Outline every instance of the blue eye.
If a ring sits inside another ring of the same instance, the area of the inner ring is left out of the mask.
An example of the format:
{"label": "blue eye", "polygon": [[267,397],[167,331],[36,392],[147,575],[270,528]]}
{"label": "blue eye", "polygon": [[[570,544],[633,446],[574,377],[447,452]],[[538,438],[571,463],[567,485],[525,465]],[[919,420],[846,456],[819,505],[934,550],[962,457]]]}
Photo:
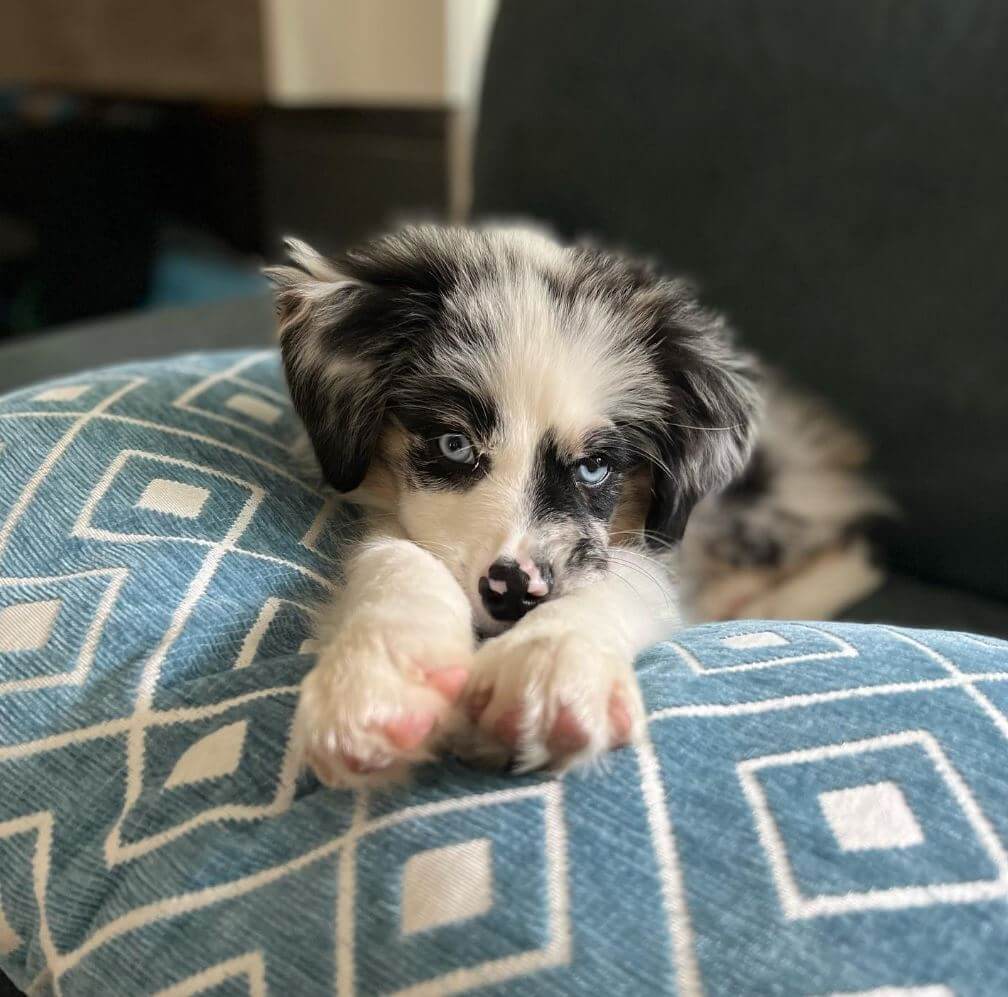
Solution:
{"label": "blue eye", "polygon": [[450,461],[463,464],[474,464],[476,460],[475,448],[471,442],[465,435],[458,433],[447,433],[438,438],[438,444],[441,454]]}
{"label": "blue eye", "polygon": [[580,462],[576,468],[576,474],[580,482],[588,487],[596,487],[604,482],[608,478],[611,469],[602,456],[593,455]]}

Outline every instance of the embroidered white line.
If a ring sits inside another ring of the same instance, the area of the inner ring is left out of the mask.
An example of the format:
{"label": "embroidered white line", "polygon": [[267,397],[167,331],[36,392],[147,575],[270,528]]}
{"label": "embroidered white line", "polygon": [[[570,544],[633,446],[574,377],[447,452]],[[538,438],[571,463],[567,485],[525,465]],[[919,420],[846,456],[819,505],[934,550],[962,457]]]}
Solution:
{"label": "embroidered white line", "polygon": [[[39,946],[47,964],[47,970],[43,971],[44,983],[49,977],[49,972],[57,957],[57,951],[50,929],[46,901],[53,832],[53,818],[51,812],[39,812],[0,823],[0,839],[34,831],[36,836],[34,852],[31,860],[33,889],[39,917]],[[32,984],[33,988],[40,982],[38,977]]]}
{"label": "embroidered white line", "polygon": [[183,707],[170,710],[136,714],[125,717],[107,720],[86,727],[51,735],[31,741],[0,747],[0,762],[50,752],[74,744],[118,736],[127,732],[139,718],[149,728],[205,719],[224,713],[245,703],[263,698],[297,694],[299,685],[289,685],[256,690],[204,706]]}
{"label": "embroidered white line", "polygon": [[[226,441],[190,430],[137,417],[104,412],[94,415],[95,421],[108,421],[162,432],[216,447],[253,462],[297,485],[312,496],[327,497],[325,493],[290,470],[251,452]],[[21,411],[17,412],[0,412],[0,420],[40,418],[71,419],[87,416],[89,412],[73,411]]]}
{"label": "embroidered white line", "polygon": [[220,985],[229,980],[243,978],[247,979],[249,997],[266,997],[267,991],[265,973],[265,961],[261,951],[254,951],[214,965],[172,986],[157,991],[154,997],[189,997]]}
{"label": "embroidered white line", "polygon": [[0,555],[1,557],[17,523],[30,504],[38,489],[81,431],[100,413],[117,402],[129,392],[145,382],[145,378],[135,378],[107,396],[92,409],[80,417],[72,424],[49,452],[15,502],[0,529]]}
{"label": "embroidered white line", "polygon": [[291,600],[275,597],[269,597],[265,601],[255,622],[244,639],[242,646],[233,666],[236,669],[244,668],[252,663],[264,637],[282,605],[291,605],[303,612],[310,617],[314,617],[314,611],[302,604]]}
{"label": "embroidered white line", "polygon": [[353,997],[356,991],[356,970],[354,952],[356,901],[356,847],[357,841],[365,826],[369,799],[367,790],[356,792],[347,843],[341,852],[339,866],[337,908],[335,912],[336,997]]}
{"label": "embroidered white line", "polygon": [[313,496],[322,497],[324,493],[288,469],[240,447],[204,434],[135,417],[115,414],[103,414],[97,418],[164,432],[171,435],[183,437],[201,443],[209,444],[253,462],[297,485]]}
{"label": "embroidered white line", "polygon": [[26,579],[16,578],[0,578],[0,586],[14,586],[40,583],[47,584],[84,577],[109,577],[109,582],[99,601],[94,617],[85,635],[75,665],[71,670],[56,674],[0,682],[0,695],[66,685],[82,685],[91,669],[100,639],[122,587],[129,574],[129,570],[125,568],[92,569],[91,570],[65,575]]}
{"label": "embroidered white line", "polygon": [[264,394],[280,402],[286,406],[290,406],[290,396],[286,393],[236,375],[232,375],[227,379],[235,384]]}
{"label": "embroidered white line", "polygon": [[790,696],[735,703],[717,703],[685,704],[661,709],[649,714],[649,723],[676,717],[731,717],[813,706],[822,703],[894,694],[907,694],[941,689],[966,687],[977,681],[1003,682],[1008,680],[1008,672],[961,674],[959,678],[936,679],[853,687],[816,693],[796,694]]}
{"label": "embroidered white line", "polygon": [[829,660],[841,658],[858,658],[858,651],[846,641],[831,632],[804,624],[801,628],[818,633],[836,646],[836,650],[787,655],[773,658],[727,666],[705,666],[686,647],[671,639],[662,642],[662,646],[670,647],[686,664],[693,672],[704,675],[721,674],[750,671],[818,660]]}
{"label": "embroidered white line", "polygon": [[279,441],[275,435],[257,430],[241,420],[221,415],[192,404],[192,400],[216,384],[232,380],[235,374],[260,360],[267,354],[256,354],[242,359],[229,368],[212,374],[189,388],[171,403],[174,407],[233,427],[267,442],[283,452],[294,452],[292,447]]}
{"label": "embroidered white line", "polygon": [[1004,738],[1008,741],[1008,718],[979,690],[974,685],[978,678],[962,671],[948,659],[935,650],[910,636],[890,628],[886,628],[889,633],[915,647],[933,659],[952,676],[965,680],[961,684],[965,692],[974,700],[993,722]]}
{"label": "embroidered white line", "polygon": [[636,748],[640,777],[641,791],[646,810],[653,848],[657,859],[668,931],[673,947],[672,955],[677,981],[676,992],[683,997],[696,997],[703,993],[702,981],[695,950],[695,943],[674,833],[668,813],[667,804],[661,782],[660,767],[649,735]]}

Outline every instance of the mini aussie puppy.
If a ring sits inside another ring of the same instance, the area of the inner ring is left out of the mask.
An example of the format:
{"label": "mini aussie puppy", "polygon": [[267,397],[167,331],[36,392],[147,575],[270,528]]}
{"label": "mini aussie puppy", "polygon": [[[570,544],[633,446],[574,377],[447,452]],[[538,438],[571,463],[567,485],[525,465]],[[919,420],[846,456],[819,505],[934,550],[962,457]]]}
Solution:
{"label": "mini aussie puppy", "polygon": [[[857,475],[862,456],[856,440],[829,418],[776,388],[760,388],[753,359],[738,350],[724,319],[700,306],[685,281],[660,276],[641,262],[582,245],[566,246],[527,228],[407,228],[331,261],[295,239],[287,244],[292,263],[266,271],[276,286],[282,354],[291,395],[327,484],[363,511],[365,534],[346,561],[344,587],[321,615],[319,660],[303,684],[296,722],[307,763],[329,785],[363,784],[403,776],[411,766],[446,749],[527,769],[584,763],[642,736],[646,718],[632,667],[636,654],[679,624],[683,596],[694,617],[821,614],[872,583],[857,526],[884,503]],[[811,586],[795,572],[810,565],[828,590],[825,605],[791,598]]]}

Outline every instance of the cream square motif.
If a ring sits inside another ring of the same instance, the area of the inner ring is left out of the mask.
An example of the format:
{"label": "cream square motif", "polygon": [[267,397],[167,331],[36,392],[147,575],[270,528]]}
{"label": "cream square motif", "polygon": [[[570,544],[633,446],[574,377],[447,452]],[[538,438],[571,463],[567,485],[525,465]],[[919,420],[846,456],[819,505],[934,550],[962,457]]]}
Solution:
{"label": "cream square motif", "polygon": [[721,642],[727,647],[738,650],[788,645],[788,640],[778,634],[771,631],[762,631],[751,633],[732,635],[721,638]]}
{"label": "cream square motif", "polygon": [[90,390],[91,385],[87,384],[53,386],[32,397],[32,401],[39,402],[66,402],[75,400]]}
{"label": "cream square motif", "polygon": [[821,793],[818,798],[821,809],[841,849],[846,852],[910,847],[924,842],[923,832],[901,789],[893,781],[873,784]]}
{"label": "cream square motif", "polygon": [[158,478],[150,481],[135,504],[136,508],[143,509],[185,518],[194,518],[198,517],[211,493],[205,488],[167,479]]}
{"label": "cream square motif", "polygon": [[401,927],[403,934],[411,934],[462,921],[484,914],[493,906],[492,842],[484,838],[421,852],[412,856],[404,867],[402,884]]}
{"label": "cream square motif", "polygon": [[229,408],[237,412],[267,425],[272,425],[282,416],[282,409],[253,395],[246,393],[239,393],[230,397],[225,404]]}
{"label": "cream square motif", "polygon": [[0,652],[31,651],[38,650],[45,646],[51,636],[61,605],[61,599],[52,599],[11,605],[0,609]]}

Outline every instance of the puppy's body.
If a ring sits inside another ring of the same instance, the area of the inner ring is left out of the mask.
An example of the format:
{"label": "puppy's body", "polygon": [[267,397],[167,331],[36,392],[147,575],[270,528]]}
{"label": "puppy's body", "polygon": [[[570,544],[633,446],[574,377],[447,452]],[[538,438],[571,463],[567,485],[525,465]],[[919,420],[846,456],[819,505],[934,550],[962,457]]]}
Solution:
{"label": "puppy's body", "polygon": [[[451,737],[472,753],[517,758],[526,768],[584,761],[641,734],[645,717],[631,666],[636,653],[678,622],[677,552],[694,505],[744,475],[762,413],[753,362],[737,350],[723,319],[699,306],[685,283],[661,278],[642,264],[585,247],[566,247],[529,230],[416,227],[330,262],[299,242],[289,244],[295,267],[275,268],[283,359],[293,399],[328,484],[366,510],[368,537],[350,559],[344,591],[325,615],[325,633],[317,666],[304,683],[298,721],[308,759],[322,779],[335,785],[401,773]],[[687,549],[697,578],[725,552],[717,543],[727,495],[709,501]],[[838,543],[864,503],[853,499],[830,518],[814,514],[791,532],[813,551]],[[785,451],[767,425],[763,455]],[[492,637],[476,651],[475,634]]]}

